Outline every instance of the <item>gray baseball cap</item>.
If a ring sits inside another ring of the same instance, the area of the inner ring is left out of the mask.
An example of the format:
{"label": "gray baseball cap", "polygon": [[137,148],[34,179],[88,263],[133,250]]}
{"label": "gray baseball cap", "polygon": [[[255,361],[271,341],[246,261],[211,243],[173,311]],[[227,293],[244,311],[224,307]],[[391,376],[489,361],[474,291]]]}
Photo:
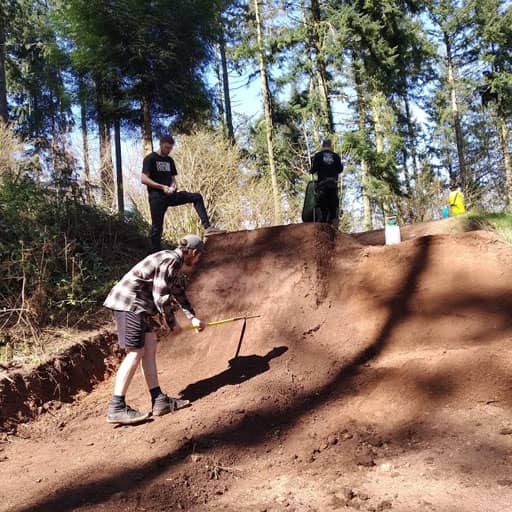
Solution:
{"label": "gray baseball cap", "polygon": [[206,248],[204,243],[202,239],[197,235],[193,234],[189,234],[184,236],[180,242],[180,247],[191,250],[195,249],[201,252],[206,252]]}

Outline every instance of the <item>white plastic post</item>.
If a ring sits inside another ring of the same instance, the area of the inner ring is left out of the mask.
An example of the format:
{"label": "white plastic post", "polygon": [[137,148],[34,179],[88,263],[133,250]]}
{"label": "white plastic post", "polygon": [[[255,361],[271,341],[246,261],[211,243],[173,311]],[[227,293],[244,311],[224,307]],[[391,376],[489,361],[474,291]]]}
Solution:
{"label": "white plastic post", "polygon": [[386,216],[385,219],[385,244],[388,245],[399,244],[401,241],[400,229],[398,225],[397,226],[397,221],[396,216]]}

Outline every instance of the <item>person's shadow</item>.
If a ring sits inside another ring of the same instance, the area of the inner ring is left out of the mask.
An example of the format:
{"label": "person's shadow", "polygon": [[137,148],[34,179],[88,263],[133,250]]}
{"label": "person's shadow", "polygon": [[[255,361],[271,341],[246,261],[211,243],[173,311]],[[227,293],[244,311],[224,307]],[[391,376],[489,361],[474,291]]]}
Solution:
{"label": "person's shadow", "polygon": [[253,355],[245,356],[239,356],[229,360],[229,368],[218,374],[212,377],[207,378],[188,385],[185,389],[180,392],[180,398],[189,400],[192,402],[208,395],[227,385],[235,385],[243,382],[270,369],[269,362],[272,359],[280,356],[289,349],[285,346],[275,347],[264,356]]}

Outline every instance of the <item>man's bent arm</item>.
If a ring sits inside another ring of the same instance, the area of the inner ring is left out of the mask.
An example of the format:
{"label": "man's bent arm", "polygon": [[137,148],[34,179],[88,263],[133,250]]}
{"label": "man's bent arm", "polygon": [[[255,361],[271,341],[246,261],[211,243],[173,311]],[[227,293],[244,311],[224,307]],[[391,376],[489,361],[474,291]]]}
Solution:
{"label": "man's bent arm", "polygon": [[195,318],[195,311],[186,294],[185,289],[182,284],[176,284],[172,289],[172,295],[175,300],[179,306],[182,310],[185,316],[189,319]]}
{"label": "man's bent arm", "polygon": [[[172,181],[171,187],[156,182],[153,180],[143,171],[141,175],[141,183],[151,188],[157,189],[162,191],[167,194],[169,194],[176,190],[177,186],[175,177],[173,176],[171,177]],[[172,185],[174,183],[174,188]]]}
{"label": "man's bent arm", "polygon": [[141,183],[151,188],[161,190],[165,192],[168,187],[165,185],[158,183],[153,180],[144,172],[142,172],[141,177]]}

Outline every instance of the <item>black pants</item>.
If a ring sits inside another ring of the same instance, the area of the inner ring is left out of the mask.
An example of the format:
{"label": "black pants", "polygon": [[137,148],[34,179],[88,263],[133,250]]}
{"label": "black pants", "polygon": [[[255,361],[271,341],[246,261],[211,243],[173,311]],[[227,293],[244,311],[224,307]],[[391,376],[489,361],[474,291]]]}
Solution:
{"label": "black pants", "polygon": [[192,203],[200,219],[201,223],[205,229],[209,227],[210,223],[201,193],[192,193],[184,191],[178,191],[171,195],[161,194],[150,194],[149,199],[152,223],[151,232],[151,243],[153,252],[161,251],[161,240],[163,229],[164,218],[167,208],[169,207]]}
{"label": "black pants", "polygon": [[339,212],[339,200],[336,182],[328,181],[318,183],[316,191],[316,207],[315,211],[316,215],[316,222],[322,222],[332,223],[337,220]]}

